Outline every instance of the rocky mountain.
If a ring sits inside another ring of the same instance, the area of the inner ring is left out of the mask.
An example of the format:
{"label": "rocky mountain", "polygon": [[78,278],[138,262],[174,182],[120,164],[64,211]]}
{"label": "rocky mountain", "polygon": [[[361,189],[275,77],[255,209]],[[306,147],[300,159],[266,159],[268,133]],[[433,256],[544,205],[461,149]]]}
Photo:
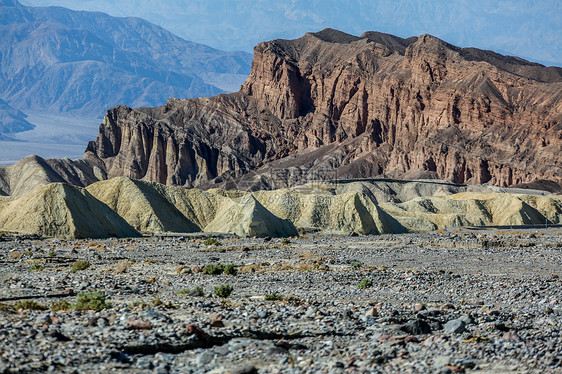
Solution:
{"label": "rocky mountain", "polygon": [[26,158],[19,166],[0,169],[4,191],[17,191],[39,171],[46,182],[68,181],[80,187],[98,180],[121,176],[180,186],[209,188],[215,186],[248,190],[280,188],[319,179],[365,178],[379,176],[394,178],[437,178],[457,183],[544,188],[553,191],[562,191],[562,70],[483,50],[456,47],[429,35],[405,39],[370,31],[359,37],[328,29],[296,40],[277,40],[258,44],[251,73],[240,92],[187,100],[171,99],[162,107],[133,109],[122,105],[109,110],[100,127],[97,139],[89,144],[81,161]]}
{"label": "rocky mountain", "polygon": [[0,97],[13,107],[22,110],[74,113],[98,116],[114,105],[147,106],[161,105],[170,97],[184,98],[215,95],[231,88],[237,81],[241,83],[248,74],[251,55],[244,52],[225,52],[182,39],[160,27],[138,18],[117,18],[98,12],[81,12],[59,7],[25,7],[16,0],[0,0]]}
{"label": "rocky mountain", "polygon": [[359,37],[328,29],[321,32],[307,34],[298,40],[277,40],[261,43],[255,48],[251,74],[239,93],[187,100],[170,99],[163,107],[132,109],[121,105],[108,111],[96,141],[89,144],[84,160],[106,172],[108,177],[123,176],[182,186],[209,186],[233,181],[268,188],[280,187],[324,176],[341,178],[383,176],[404,178],[426,176],[462,183],[487,183],[502,186],[550,181],[559,187],[562,177],[562,70],[483,50],[456,47],[429,35],[404,39],[376,32],[368,32]]}

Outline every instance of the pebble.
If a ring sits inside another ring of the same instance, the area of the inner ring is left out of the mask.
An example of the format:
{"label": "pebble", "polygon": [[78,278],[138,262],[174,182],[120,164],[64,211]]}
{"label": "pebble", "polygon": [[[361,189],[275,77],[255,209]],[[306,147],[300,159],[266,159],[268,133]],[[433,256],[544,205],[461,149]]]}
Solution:
{"label": "pebble", "polygon": [[195,360],[195,364],[199,366],[207,365],[209,363],[214,359],[214,354],[210,353],[212,352],[204,351],[206,352],[203,352],[198,355],[197,356]]}

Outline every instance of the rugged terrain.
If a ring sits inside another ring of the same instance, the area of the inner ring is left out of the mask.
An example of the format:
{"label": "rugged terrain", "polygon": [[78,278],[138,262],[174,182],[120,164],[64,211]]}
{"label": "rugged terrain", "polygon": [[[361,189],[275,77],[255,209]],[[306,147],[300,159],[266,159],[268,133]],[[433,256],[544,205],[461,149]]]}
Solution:
{"label": "rugged terrain", "polygon": [[278,40],[261,43],[255,48],[251,74],[239,93],[194,100],[169,100],[164,107],[133,109],[122,106],[110,110],[101,126],[98,138],[88,146],[84,159],[106,171],[109,177],[126,176],[177,185],[200,186],[224,183],[232,179],[237,181],[250,171],[260,187],[278,188],[329,173],[341,178],[383,175],[398,177],[433,176],[459,183],[489,183],[500,186],[522,185],[539,180],[549,180],[559,185],[562,175],[562,70],[471,48],[458,48],[429,35],[405,39],[374,32],[357,37],[330,29],[294,40]]}
{"label": "rugged terrain", "polygon": [[[22,111],[36,111],[62,113],[71,113],[99,117],[109,108],[119,104],[135,106],[149,106],[162,105],[170,97],[180,97],[185,98],[214,95],[227,91],[236,91],[247,76],[252,56],[244,52],[225,52],[185,40],[160,27],[138,18],[116,18],[100,12],[81,12],[59,7],[27,7],[14,0],[1,0],[0,5],[0,97],[11,106]],[[235,80],[240,83],[232,90],[232,84]]]}
{"label": "rugged terrain", "polygon": [[[562,371],[561,312],[562,242],[559,229],[539,231],[460,231],[444,233],[346,237],[303,237],[289,241],[217,237],[206,246],[203,237],[178,237],[93,241],[39,241],[30,238],[0,242],[0,373],[40,372],[199,373],[302,373],[321,372],[442,373],[499,372],[554,373]],[[222,298],[213,293],[218,285],[232,285],[232,294]],[[229,269],[228,274],[210,274],[212,269]],[[101,291],[107,299],[103,300],[92,291]]]}

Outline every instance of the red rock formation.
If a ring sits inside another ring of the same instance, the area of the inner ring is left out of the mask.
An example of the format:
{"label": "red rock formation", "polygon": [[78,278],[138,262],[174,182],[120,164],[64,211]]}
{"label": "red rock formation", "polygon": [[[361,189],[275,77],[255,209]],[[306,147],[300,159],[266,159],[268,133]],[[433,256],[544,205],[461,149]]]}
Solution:
{"label": "red rock formation", "polygon": [[[405,178],[422,174],[461,183],[488,183],[504,186],[529,183],[538,180],[562,181],[562,70],[471,48],[457,48],[429,35],[404,39],[385,34],[369,32],[357,37],[329,29],[294,40],[277,40],[260,44],[255,48],[251,74],[239,93],[192,100],[171,99],[165,106],[154,109],[117,107],[108,112],[97,139],[88,146],[84,159],[108,173],[108,177],[125,176],[176,185],[207,186],[233,179],[239,180],[252,171],[270,188],[306,180],[300,169],[312,173],[333,170],[341,177],[367,177],[381,175]],[[278,176],[280,171],[290,176],[290,182]]]}

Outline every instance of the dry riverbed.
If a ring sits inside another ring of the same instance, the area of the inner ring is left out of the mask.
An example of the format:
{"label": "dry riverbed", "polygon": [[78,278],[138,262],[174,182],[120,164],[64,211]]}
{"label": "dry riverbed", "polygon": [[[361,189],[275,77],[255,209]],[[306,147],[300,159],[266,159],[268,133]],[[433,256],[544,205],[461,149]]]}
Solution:
{"label": "dry riverbed", "polygon": [[210,240],[202,236],[155,237],[129,240],[118,239],[83,241],[38,240],[31,238],[0,238],[0,373],[33,372],[212,373],[407,372],[457,373],[462,372],[562,372],[562,233],[558,228],[539,231],[459,231],[443,233],[370,236],[320,237],[311,236],[291,239],[244,239],[223,236]]}

